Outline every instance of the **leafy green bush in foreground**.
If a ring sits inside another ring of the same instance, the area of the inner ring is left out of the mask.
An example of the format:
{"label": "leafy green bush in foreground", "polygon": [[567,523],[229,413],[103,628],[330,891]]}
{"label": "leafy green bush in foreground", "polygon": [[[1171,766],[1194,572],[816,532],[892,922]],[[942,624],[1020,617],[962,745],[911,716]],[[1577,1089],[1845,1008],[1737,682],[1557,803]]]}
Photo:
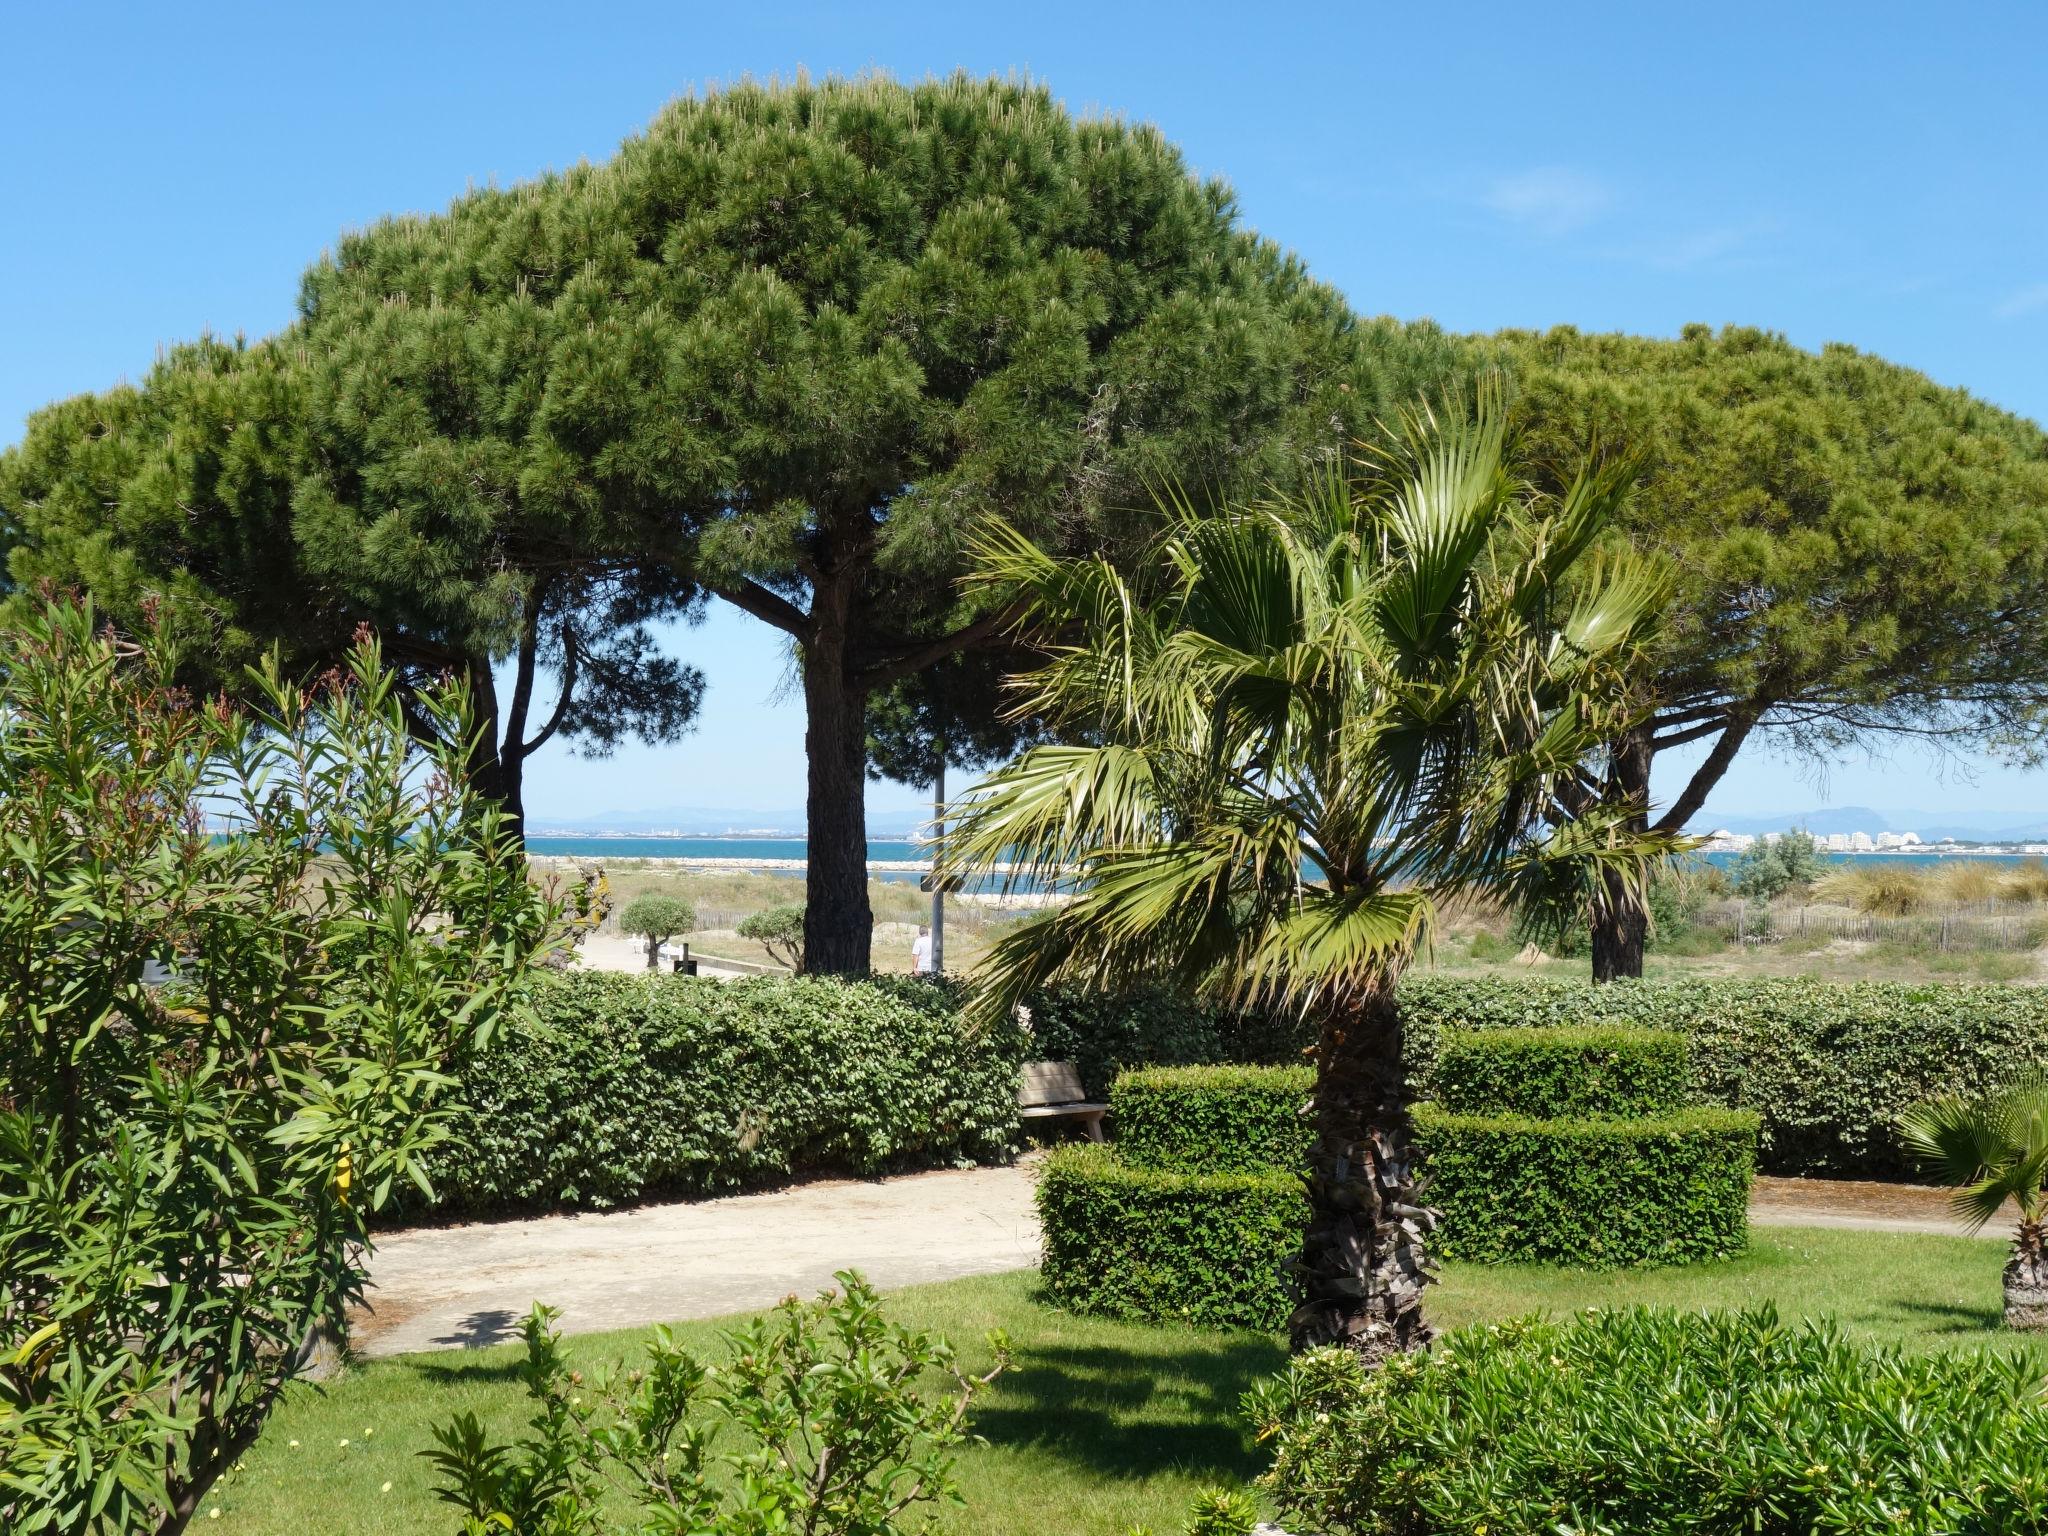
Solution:
{"label": "leafy green bush in foreground", "polygon": [[[442,1473],[441,1498],[461,1510],[470,1536],[622,1536],[626,1531],[718,1532],[720,1536],[891,1536],[918,1528],[929,1505],[959,1499],[953,1476],[955,1452],[968,1441],[967,1416],[973,1399],[1006,1368],[1007,1344],[992,1335],[996,1364],[980,1376],[963,1371],[947,1341],[888,1323],[875,1290],[854,1273],[839,1273],[840,1288],[806,1304],[793,1297],[727,1335],[727,1360],[708,1364],[677,1344],[667,1327],[655,1328],[643,1368],[586,1379],[567,1362],[551,1309],[537,1305],[523,1325],[527,1358],[519,1373],[535,1409],[530,1432],[514,1446],[494,1441],[472,1412],[434,1430],[441,1449],[423,1453]],[[718,1450],[722,1437],[744,1448]]]}
{"label": "leafy green bush in foreground", "polygon": [[1339,1350],[1314,1351],[1247,1397],[1247,1408],[1276,1457],[1263,1480],[1288,1527],[1344,1536],[1453,1532],[1489,1536],[1573,1536],[1685,1532],[1692,1536],[1958,1536],[2011,1536],[2048,1531],[2048,1420],[2040,1371],[2020,1357],[1971,1352],[1922,1356],[1849,1343],[1827,1326],[1784,1324],[1769,1307],[1730,1315],[1643,1309],[1455,1330],[1428,1353],[1391,1360],[1374,1372]]}
{"label": "leafy green bush in foreground", "polygon": [[249,680],[253,709],[183,695],[167,630],[118,643],[87,610],[53,605],[0,634],[0,1146],[0,1530],[15,1533],[182,1532],[218,1478],[249,1448],[321,1333],[337,1332],[365,1283],[366,1220],[400,1186],[422,1190],[453,1119],[448,1067],[485,1043],[565,936],[559,903],[532,885],[496,808],[464,792],[462,747],[415,748],[412,727],[430,723],[437,742],[467,741],[472,717],[458,689],[432,686],[405,700],[368,639],[313,692],[266,671]]}

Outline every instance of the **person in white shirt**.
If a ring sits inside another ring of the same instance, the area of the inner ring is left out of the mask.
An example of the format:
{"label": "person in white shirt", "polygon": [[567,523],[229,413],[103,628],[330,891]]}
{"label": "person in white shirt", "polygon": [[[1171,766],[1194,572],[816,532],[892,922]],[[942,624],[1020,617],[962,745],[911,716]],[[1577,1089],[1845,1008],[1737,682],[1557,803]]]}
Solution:
{"label": "person in white shirt", "polygon": [[929,974],[932,968],[932,941],[929,925],[920,925],[911,950],[911,973],[918,975]]}

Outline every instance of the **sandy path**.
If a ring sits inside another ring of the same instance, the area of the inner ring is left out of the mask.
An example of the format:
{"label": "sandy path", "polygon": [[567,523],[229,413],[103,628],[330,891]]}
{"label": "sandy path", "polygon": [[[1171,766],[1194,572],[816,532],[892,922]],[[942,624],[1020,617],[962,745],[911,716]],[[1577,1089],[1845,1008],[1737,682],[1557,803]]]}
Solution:
{"label": "sandy path", "polygon": [[[372,1259],[371,1308],[354,1321],[354,1347],[365,1356],[497,1343],[515,1337],[519,1321],[537,1298],[561,1308],[563,1330],[574,1333],[724,1315],[770,1305],[791,1292],[809,1295],[830,1284],[834,1271],[853,1267],[884,1288],[1036,1266],[1039,1242],[1029,1166],[936,1172],[878,1181],[826,1181],[760,1194],[643,1207],[629,1211],[415,1229],[384,1235]],[[1752,1196],[1751,1220],[1761,1226],[1809,1226],[1952,1234],[1959,1231],[1938,1189],[1840,1181],[1759,1178]]]}
{"label": "sandy path", "polygon": [[892,1287],[1036,1265],[1038,1234],[1027,1167],[935,1172],[882,1181],[826,1181],[760,1194],[546,1218],[407,1230],[382,1236],[372,1258],[371,1308],[353,1321],[353,1346],[366,1357],[510,1340],[535,1299],[560,1308],[565,1332],[585,1332],[728,1314],[767,1306],[791,1292],[809,1295],[829,1285],[834,1271],[855,1267],[880,1287]]}

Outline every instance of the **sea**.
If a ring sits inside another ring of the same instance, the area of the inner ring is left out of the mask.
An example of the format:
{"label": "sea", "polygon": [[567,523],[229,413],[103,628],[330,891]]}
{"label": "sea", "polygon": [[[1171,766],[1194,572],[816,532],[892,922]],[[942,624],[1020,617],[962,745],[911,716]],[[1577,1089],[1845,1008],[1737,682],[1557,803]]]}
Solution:
{"label": "sea", "polygon": [[[807,859],[807,840],[797,837],[693,836],[533,836],[527,839],[529,852],[541,856],[595,860],[658,859],[715,859],[774,873],[790,873]],[[1855,865],[1902,864],[1916,867],[1951,860],[2012,864],[2042,857],[2001,850],[1914,853],[1823,853],[1829,862]],[[927,863],[930,851],[924,844],[906,839],[879,839],[868,842],[869,864]],[[919,869],[874,868],[873,877],[882,881],[915,883],[920,877]],[[1726,868],[1740,856],[1733,852],[1716,852],[1699,855],[1706,861]]]}

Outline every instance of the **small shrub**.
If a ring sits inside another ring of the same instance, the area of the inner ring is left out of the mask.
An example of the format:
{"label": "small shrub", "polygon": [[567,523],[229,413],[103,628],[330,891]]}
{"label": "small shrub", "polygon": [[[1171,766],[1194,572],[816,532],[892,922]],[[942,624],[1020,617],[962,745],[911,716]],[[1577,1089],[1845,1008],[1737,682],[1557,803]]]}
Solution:
{"label": "small shrub", "polygon": [[1313,1131],[1302,1113],[1314,1087],[1314,1071],[1305,1067],[1204,1066],[1133,1069],[1119,1074],[1110,1094],[1118,1154],[1131,1165],[1169,1171],[1202,1173],[1286,1171],[1305,1166]]}
{"label": "small shrub", "polygon": [[1472,935],[1468,945],[1468,955],[1474,962],[1481,963],[1503,962],[1512,959],[1517,952],[1516,946],[1507,938],[1487,930],[1479,930]]}
{"label": "small shrub", "polygon": [[1708,1108],[1635,1119],[1537,1119],[1505,1114],[1456,1114],[1426,1103],[1413,1111],[1417,1153],[1428,1178],[1427,1198],[1442,1214],[1433,1249],[1444,1257],[1486,1262],[1548,1261],[1597,1267],[1682,1263],[1731,1256],[1745,1247],[1747,1199],[1754,1163],[1758,1119],[1747,1112]]}
{"label": "small shrub", "polygon": [[1485,1112],[1544,1118],[1579,1116],[1620,1117],[1668,1112],[1685,1106],[1689,1075],[1685,1038],[1675,1033],[1610,1026],[1588,1026],[1452,1032],[1443,1037],[1433,1075],[1435,1100],[1453,1113]]}
{"label": "small shrub", "polygon": [[1583,1533],[1685,1532],[1716,1536],[1827,1531],[1842,1536],[1949,1536],[1962,1532],[2016,1536],[2048,1530],[2048,1424],[2040,1369],[2022,1356],[1972,1352],[1922,1355],[1849,1343],[1829,1326],[1789,1325],[1764,1307],[1731,1315],[1638,1309],[1455,1330],[1429,1351],[1367,1370],[1352,1352],[1317,1350],[1247,1396],[1247,1410],[1275,1458],[1263,1481],[1288,1527],[1328,1533],[1486,1532],[1486,1536],[1579,1536]]}
{"label": "small shrub", "polygon": [[1282,1266],[1298,1249],[1309,1209],[1300,1178],[1290,1173],[1185,1174],[1135,1167],[1120,1160],[1112,1147],[1087,1145],[1056,1150],[1041,1169],[1037,1198],[1044,1238],[1042,1278],[1049,1300],[1072,1311],[1136,1320],[1179,1320],[1206,1326],[1279,1330],[1292,1310],[1291,1286]]}
{"label": "small shrub", "polygon": [[627,934],[646,938],[647,968],[657,969],[661,946],[676,935],[692,931],[696,922],[695,907],[686,899],[668,892],[648,891],[637,896],[627,904],[619,919],[620,929]]}
{"label": "small shrub", "polygon": [[736,930],[739,936],[761,943],[775,960],[800,973],[804,967],[804,943],[805,909],[800,903],[776,906],[751,914],[741,921]]}
{"label": "small shrub", "polygon": [[1751,902],[1765,904],[1790,891],[1806,890],[1822,879],[1828,867],[1812,835],[1796,829],[1768,841],[1758,841],[1740,853],[1728,882],[1736,894]]}
{"label": "small shrub", "polygon": [[[920,1515],[929,1505],[958,1500],[953,1454],[970,1440],[966,1417],[973,1400],[1006,1367],[1007,1345],[995,1335],[996,1365],[984,1375],[968,1375],[945,1340],[889,1325],[874,1290],[853,1273],[839,1274],[841,1290],[805,1304],[794,1298],[727,1335],[727,1361],[713,1367],[676,1344],[666,1326],[655,1329],[644,1366],[623,1376],[607,1371],[588,1381],[569,1367],[550,1308],[537,1305],[523,1326],[528,1357],[519,1372],[535,1409],[531,1433],[512,1445],[493,1442],[473,1413],[434,1430],[441,1449],[422,1453],[441,1472],[440,1498],[463,1512],[471,1532],[545,1532],[552,1536],[623,1536],[626,1531],[720,1532],[740,1536],[803,1532],[824,1536],[891,1536],[926,1527]],[[736,1437],[745,1448],[718,1453],[720,1437]]]}

